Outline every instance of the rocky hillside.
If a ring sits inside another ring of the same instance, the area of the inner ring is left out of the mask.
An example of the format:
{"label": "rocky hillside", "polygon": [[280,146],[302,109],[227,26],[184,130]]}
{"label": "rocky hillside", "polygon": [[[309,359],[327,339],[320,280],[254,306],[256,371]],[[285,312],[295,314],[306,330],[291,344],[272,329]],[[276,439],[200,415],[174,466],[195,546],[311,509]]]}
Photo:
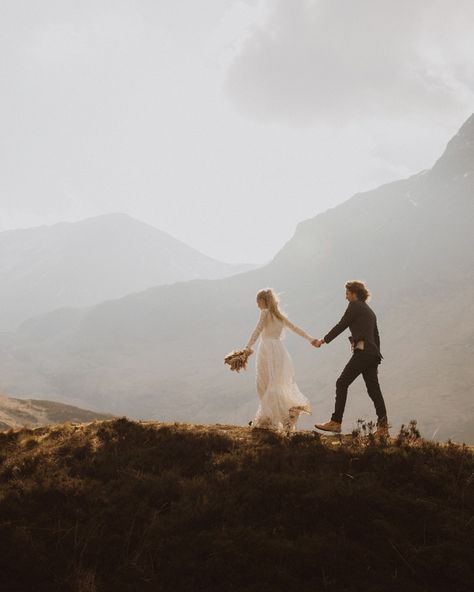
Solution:
{"label": "rocky hillside", "polygon": [[4,430],[12,428],[29,427],[61,423],[68,421],[77,422],[84,422],[103,419],[112,419],[112,415],[79,408],[74,406],[47,400],[21,399],[13,398],[0,395],[0,430]]}
{"label": "rocky hillside", "polygon": [[9,592],[147,591],[300,592],[323,590],[346,592],[468,592],[474,588],[474,456],[472,450],[451,443],[437,444],[420,438],[415,424],[405,427],[389,441],[375,442],[366,424],[347,437],[326,438],[307,431],[289,438],[260,430],[221,425],[205,426],[132,422],[124,418],[111,421],[16,430],[0,434],[0,563],[3,589]]}

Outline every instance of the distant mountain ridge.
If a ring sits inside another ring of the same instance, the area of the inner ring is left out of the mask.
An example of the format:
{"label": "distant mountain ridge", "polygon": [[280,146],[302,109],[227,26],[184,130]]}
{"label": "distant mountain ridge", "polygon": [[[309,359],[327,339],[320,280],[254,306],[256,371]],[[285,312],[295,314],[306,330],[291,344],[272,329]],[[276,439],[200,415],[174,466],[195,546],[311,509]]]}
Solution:
{"label": "distant mountain ridge", "polygon": [[[244,345],[258,317],[254,299],[257,290],[268,285],[277,289],[290,319],[320,338],[339,320],[345,308],[344,283],[351,278],[365,279],[374,295],[371,304],[378,315],[384,358],[380,375],[390,421],[395,426],[416,418],[424,436],[474,441],[474,244],[472,226],[474,218],[474,116],[470,116],[432,169],[354,196],[346,202],[299,225],[294,236],[268,265],[241,275],[217,280],[201,280],[154,288],[87,309],[55,312],[32,320],[0,342],[0,388],[11,394],[30,393],[35,396],[44,393],[59,400],[77,399],[113,413],[169,421],[246,423],[257,409],[252,362],[249,372],[236,376],[223,366],[223,357],[230,349]],[[299,386],[312,402],[314,416],[300,423],[304,427],[328,418],[333,408],[335,382],[348,357],[348,342],[345,336],[318,351],[291,335],[288,339]],[[344,423],[346,431],[358,418],[375,416],[361,380],[350,388]]]}
{"label": "distant mountain ridge", "polygon": [[12,330],[27,318],[62,307],[78,307],[95,305],[105,300],[117,298],[154,286],[199,278],[219,278],[251,269],[253,265],[233,265],[220,262],[204,255],[154,227],[136,220],[125,214],[115,213],[90,218],[77,222],[64,222],[49,226],[0,232],[0,330]]}
{"label": "distant mountain ridge", "polygon": [[0,395],[0,430],[24,427],[35,427],[67,422],[68,421],[82,423],[97,420],[102,420],[113,419],[113,415],[82,409],[74,406],[46,400],[18,399]]}

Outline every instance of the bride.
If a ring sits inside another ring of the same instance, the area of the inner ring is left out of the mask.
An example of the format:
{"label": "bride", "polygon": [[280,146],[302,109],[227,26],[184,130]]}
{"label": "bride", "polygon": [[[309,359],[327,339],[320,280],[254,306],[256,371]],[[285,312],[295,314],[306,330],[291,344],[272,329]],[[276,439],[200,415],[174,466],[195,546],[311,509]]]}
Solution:
{"label": "bride", "polygon": [[279,309],[277,297],[271,289],[266,289],[258,292],[256,298],[257,304],[261,311],[259,320],[245,348],[249,353],[253,352],[252,347],[261,334],[256,357],[256,383],[260,404],[256,414],[250,425],[254,427],[267,428],[291,432],[295,431],[298,418],[300,413],[311,414],[311,409],[309,401],[300,391],[294,379],[294,367],[290,356],[282,340],[285,328],[290,329],[310,342],[315,339],[292,323]]}

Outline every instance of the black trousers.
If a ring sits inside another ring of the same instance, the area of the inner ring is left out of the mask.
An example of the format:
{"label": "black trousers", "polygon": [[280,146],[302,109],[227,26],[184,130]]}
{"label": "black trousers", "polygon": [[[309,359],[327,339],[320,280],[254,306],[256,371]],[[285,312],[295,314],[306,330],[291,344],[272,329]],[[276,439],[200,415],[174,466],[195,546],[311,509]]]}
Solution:
{"label": "black trousers", "polygon": [[365,382],[368,394],[374,403],[379,425],[383,425],[387,423],[387,414],[385,404],[380,387],[378,379],[378,369],[379,361],[378,357],[367,353],[362,350],[355,350],[351,358],[338,379],[336,383],[336,391],[335,410],[331,419],[341,424],[346,403],[348,387],[361,373]]}

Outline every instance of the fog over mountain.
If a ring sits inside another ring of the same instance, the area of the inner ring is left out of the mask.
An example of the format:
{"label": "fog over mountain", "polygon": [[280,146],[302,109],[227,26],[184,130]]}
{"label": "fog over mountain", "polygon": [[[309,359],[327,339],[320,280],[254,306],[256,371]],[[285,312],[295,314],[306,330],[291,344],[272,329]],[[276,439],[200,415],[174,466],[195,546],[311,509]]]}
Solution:
{"label": "fog over mountain", "polygon": [[63,307],[90,306],[108,299],[116,298],[153,286],[198,278],[220,278],[249,269],[252,265],[230,265],[210,258],[154,227],[136,220],[127,215],[116,213],[87,219],[74,223],[59,223],[54,225],[0,232],[0,331],[13,329],[28,317]]}
{"label": "fog over mountain", "polygon": [[[0,231],[68,221],[119,211],[148,222],[220,261],[265,263],[275,255],[300,222],[343,202],[352,194],[429,168],[460,124],[471,113],[474,102],[472,31],[474,4],[471,0],[384,0],[298,0],[114,0],[2,0],[0,17],[0,97]],[[272,214],[272,225],[266,228],[269,210]]]}
{"label": "fog over mountain", "polygon": [[[372,305],[378,316],[384,359],[381,368],[381,382],[391,423],[396,427],[416,417],[424,435],[474,441],[474,364],[474,245],[472,225],[474,217],[474,115],[469,118],[431,169],[356,195],[344,203],[299,225],[294,236],[267,266],[236,276],[217,280],[199,280],[158,287],[86,309],[57,311],[28,321],[16,332],[2,337],[0,357],[0,389],[12,395],[35,397],[48,393],[48,398],[75,402],[131,417],[196,422],[248,422],[257,406],[252,365],[247,373],[235,376],[223,364],[223,357],[230,349],[244,345],[256,321],[255,292],[268,285],[280,293],[283,306],[291,319],[316,337],[322,337],[345,311],[344,282],[355,277],[366,280],[373,293]],[[350,354],[346,335],[318,351],[291,334],[288,346],[295,362],[298,383],[313,405],[314,415],[300,425],[328,419],[333,406],[335,380]],[[374,417],[372,405],[359,379],[350,389],[343,428],[347,430],[358,417]]]}

